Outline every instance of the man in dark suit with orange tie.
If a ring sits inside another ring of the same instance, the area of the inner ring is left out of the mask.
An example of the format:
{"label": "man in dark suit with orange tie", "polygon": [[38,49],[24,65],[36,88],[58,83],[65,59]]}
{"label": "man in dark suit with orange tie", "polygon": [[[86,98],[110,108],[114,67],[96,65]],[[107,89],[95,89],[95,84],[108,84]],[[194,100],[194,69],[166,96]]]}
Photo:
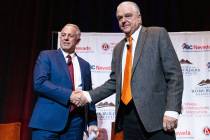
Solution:
{"label": "man in dark suit with orange tie", "polygon": [[120,140],[119,138],[126,140],[175,140],[175,133],[174,129],[177,127],[178,117],[181,110],[183,87],[183,77],[181,67],[172,43],[166,30],[162,27],[146,27],[142,26],[142,18],[139,7],[136,3],[129,1],[124,1],[118,5],[116,14],[120,28],[125,35],[125,38],[120,41],[116,46],[113,51],[110,78],[101,86],[91,91],[82,93],[78,90],[78,99],[73,101],[77,106],[81,106],[88,102],[96,103],[101,100],[115,93],[116,93],[116,115],[115,130],[116,134],[115,136],[116,140]]}
{"label": "man in dark suit with orange tie", "polygon": [[32,129],[32,140],[82,140],[83,136],[83,133],[86,129],[88,125],[89,132],[95,131],[97,128],[96,124],[97,122],[95,106],[94,104],[89,104],[83,107],[77,107],[70,102],[74,97],[74,90],[88,90],[92,89],[91,74],[90,67],[89,63],[80,57],[75,53],[75,48],[80,40],[80,30],[78,26],[73,24],[68,24],[63,27],[60,36],[60,49],[56,50],[52,50],[42,51],[39,55],[35,65],[34,74],[34,81],[33,85],[37,96],[37,100],[34,109],[29,125]]}

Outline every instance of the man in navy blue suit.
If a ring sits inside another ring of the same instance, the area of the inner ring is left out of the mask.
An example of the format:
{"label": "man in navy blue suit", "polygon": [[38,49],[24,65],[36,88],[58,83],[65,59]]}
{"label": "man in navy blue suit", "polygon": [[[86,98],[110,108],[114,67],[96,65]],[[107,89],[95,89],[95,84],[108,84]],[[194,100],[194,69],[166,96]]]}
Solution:
{"label": "man in navy blue suit", "polygon": [[34,74],[34,79],[33,83],[35,92],[37,96],[37,100],[34,109],[29,125],[32,129],[32,140],[82,140],[84,132],[88,125],[88,131],[89,133],[97,129],[96,125],[97,121],[95,106],[94,104],[89,104],[83,107],[78,107],[74,106],[71,102],[74,98],[75,95],[74,90],[88,90],[92,89],[91,72],[89,63],[80,57],[75,53],[75,48],[80,40],[80,30],[78,26],[73,24],[66,24],[61,31],[60,40],[60,49],[56,50],[52,50],[42,51],[39,55],[35,65]]}

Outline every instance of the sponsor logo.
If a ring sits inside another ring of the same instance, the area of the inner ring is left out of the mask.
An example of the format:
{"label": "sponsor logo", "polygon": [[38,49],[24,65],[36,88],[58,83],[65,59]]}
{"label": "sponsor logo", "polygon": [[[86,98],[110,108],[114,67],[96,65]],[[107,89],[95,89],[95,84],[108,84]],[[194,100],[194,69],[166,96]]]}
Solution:
{"label": "sponsor logo", "polygon": [[200,85],[198,86],[202,86],[205,85],[210,84],[210,79],[205,79],[207,80],[203,80],[197,84]]}
{"label": "sponsor logo", "polygon": [[210,51],[210,45],[204,45],[190,44],[186,42],[181,45],[181,46],[184,52],[197,52]]}
{"label": "sponsor logo", "polygon": [[115,118],[115,110],[116,109],[107,107],[105,108],[96,108],[97,118],[99,122],[100,123],[105,120],[114,120]]}
{"label": "sponsor logo", "polygon": [[97,104],[96,107],[100,108],[105,107],[115,107],[115,104],[111,102],[110,103],[106,102],[101,102]]}
{"label": "sponsor logo", "polygon": [[95,65],[91,65],[91,71],[94,72],[108,72],[108,74],[111,70],[111,66],[103,66]]}
{"label": "sponsor logo", "polygon": [[104,54],[112,54],[112,52],[116,44],[117,43],[109,42],[110,43],[104,42],[106,43],[102,43],[101,48],[101,53]]}
{"label": "sponsor logo", "polygon": [[75,49],[76,52],[79,53],[90,53],[94,52],[92,48],[89,46],[77,46]]}
{"label": "sponsor logo", "polygon": [[189,130],[176,130],[175,134],[176,132],[176,137],[186,137],[184,138],[188,137],[186,138],[192,138],[192,132]]}
{"label": "sponsor logo", "polygon": [[105,44],[102,44],[101,48],[105,51],[109,50],[110,48],[109,44],[107,43],[103,43]]}
{"label": "sponsor logo", "polygon": [[185,59],[187,60],[183,59],[181,59],[180,62],[182,64],[192,64],[189,60]]}
{"label": "sponsor logo", "polygon": [[197,96],[210,97],[210,79],[206,79],[204,80],[200,80],[202,81],[198,82],[197,87],[196,85],[194,89],[192,89],[192,93]]}
{"label": "sponsor logo", "polygon": [[193,63],[186,59],[181,59],[180,62],[182,69],[182,71],[183,75],[188,76],[196,75],[200,72],[200,68],[197,67],[193,65]]}
{"label": "sponsor logo", "polygon": [[210,62],[207,62],[206,66],[207,66],[208,71],[210,72]]}
{"label": "sponsor logo", "polygon": [[208,116],[210,115],[210,107],[207,105],[203,105],[199,103],[193,102],[184,102],[182,105],[182,115],[188,117],[197,116],[195,117]]}
{"label": "sponsor logo", "polygon": [[209,136],[210,134],[210,128],[208,127],[204,127],[203,131],[204,135],[205,135]]}
{"label": "sponsor logo", "polygon": [[207,66],[210,70],[210,62],[209,63],[208,61]]}

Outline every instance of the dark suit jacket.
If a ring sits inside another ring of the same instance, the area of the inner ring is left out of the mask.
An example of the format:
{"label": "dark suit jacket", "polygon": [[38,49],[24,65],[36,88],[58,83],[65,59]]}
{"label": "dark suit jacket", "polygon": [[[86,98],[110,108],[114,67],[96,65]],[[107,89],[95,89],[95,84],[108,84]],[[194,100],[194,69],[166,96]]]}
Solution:
{"label": "dark suit jacket", "polygon": [[[183,77],[182,72],[179,61],[176,54],[168,34],[164,28],[154,27],[147,28],[142,26],[138,39],[137,45],[135,51],[133,62],[132,72],[131,87],[134,104],[135,104],[139,117],[144,125],[145,129],[149,132],[159,130],[163,128],[163,116],[165,111],[176,111],[180,114],[181,109],[183,86]],[[116,112],[117,114],[119,109],[122,80],[122,58],[123,48],[125,43],[125,39],[124,39],[118,43],[114,49],[112,59],[110,79],[101,86],[94,90],[90,91],[90,95],[94,103],[95,103],[107,97],[116,92]],[[118,113],[116,119],[121,116]],[[118,122],[116,122],[116,129],[118,126]]]}
{"label": "dark suit jacket", "polygon": [[[67,123],[70,114],[69,110],[70,106],[69,99],[72,92],[72,84],[67,64],[66,65],[65,59],[60,49],[58,50],[54,50],[42,51],[38,57],[35,67],[34,72],[34,89],[36,92],[38,97],[36,102],[29,126],[35,128],[47,130],[52,131],[62,131],[65,127]],[[83,90],[88,90],[92,89],[91,74],[90,67],[89,63],[82,59],[83,58],[78,57],[78,59],[81,71],[82,82],[82,86]],[[96,112],[94,104],[90,104],[86,106],[88,113],[88,125],[96,124]],[[83,125],[79,125],[84,127],[84,116],[77,119],[79,120],[75,120],[75,123],[82,122]]]}

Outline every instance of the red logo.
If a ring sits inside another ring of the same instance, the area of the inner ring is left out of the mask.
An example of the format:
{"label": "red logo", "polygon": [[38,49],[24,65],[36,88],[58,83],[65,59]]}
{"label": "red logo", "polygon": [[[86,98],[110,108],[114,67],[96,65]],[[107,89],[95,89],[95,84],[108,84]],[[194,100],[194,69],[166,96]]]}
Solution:
{"label": "red logo", "polygon": [[206,127],[203,129],[203,133],[206,135],[210,135],[210,128]]}
{"label": "red logo", "polygon": [[109,50],[110,47],[109,44],[105,43],[103,44],[102,45],[102,49],[105,51]]}

